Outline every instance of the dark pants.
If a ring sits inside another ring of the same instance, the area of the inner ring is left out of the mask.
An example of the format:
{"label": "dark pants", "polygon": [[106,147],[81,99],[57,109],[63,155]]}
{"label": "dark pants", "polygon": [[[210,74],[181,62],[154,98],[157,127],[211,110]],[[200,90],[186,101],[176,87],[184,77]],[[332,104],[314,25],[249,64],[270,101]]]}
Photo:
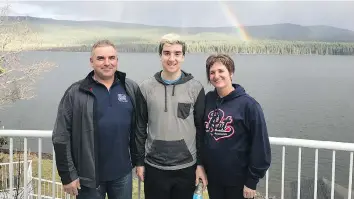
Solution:
{"label": "dark pants", "polygon": [[77,199],[104,199],[106,198],[106,194],[108,195],[108,199],[132,199],[132,174],[133,173],[129,172],[130,173],[123,177],[116,180],[110,181],[101,182],[99,188],[95,189],[91,188],[83,187],[82,186],[77,197]]}
{"label": "dark pants", "polygon": [[196,166],[189,167],[184,169],[176,170],[161,170],[145,164],[145,174],[144,185],[145,199],[192,199],[195,188],[195,176]]}
{"label": "dark pants", "polygon": [[209,196],[210,199],[244,199],[243,194],[243,186],[223,186],[209,181],[208,184],[207,188]]}

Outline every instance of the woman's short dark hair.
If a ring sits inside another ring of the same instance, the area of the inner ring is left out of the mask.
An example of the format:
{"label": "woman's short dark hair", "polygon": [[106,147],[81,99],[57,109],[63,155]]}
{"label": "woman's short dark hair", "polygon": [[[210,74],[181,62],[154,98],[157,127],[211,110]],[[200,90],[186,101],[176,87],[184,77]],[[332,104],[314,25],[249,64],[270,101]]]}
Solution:
{"label": "woman's short dark hair", "polygon": [[211,55],[207,58],[206,63],[206,72],[208,81],[210,82],[210,76],[209,78],[210,69],[214,64],[218,62],[224,64],[230,74],[233,74],[235,70],[234,62],[232,58],[229,55],[225,54],[214,54],[216,55]]}

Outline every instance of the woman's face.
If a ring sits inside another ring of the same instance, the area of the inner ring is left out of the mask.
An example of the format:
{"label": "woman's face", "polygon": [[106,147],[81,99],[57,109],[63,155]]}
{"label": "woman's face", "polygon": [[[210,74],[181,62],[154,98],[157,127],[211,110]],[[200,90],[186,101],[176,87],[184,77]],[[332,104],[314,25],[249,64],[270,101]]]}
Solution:
{"label": "woman's face", "polygon": [[220,89],[227,87],[231,85],[232,85],[232,76],[226,67],[226,66],[219,62],[215,62],[211,67],[209,72],[209,76],[210,82],[215,88]]}

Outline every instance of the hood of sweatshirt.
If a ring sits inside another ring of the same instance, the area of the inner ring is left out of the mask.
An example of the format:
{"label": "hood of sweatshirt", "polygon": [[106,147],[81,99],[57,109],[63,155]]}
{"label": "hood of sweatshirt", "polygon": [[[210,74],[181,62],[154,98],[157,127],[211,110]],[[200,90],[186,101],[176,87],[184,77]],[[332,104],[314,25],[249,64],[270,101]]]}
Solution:
{"label": "hood of sweatshirt", "polygon": [[221,104],[226,102],[242,96],[247,94],[244,88],[240,85],[236,84],[232,84],[232,85],[235,89],[227,95],[223,97],[220,97],[217,93],[216,88],[214,91],[216,99],[216,102],[215,106],[216,110]]}
{"label": "hood of sweatshirt", "polygon": [[156,80],[160,83],[164,85],[165,91],[165,112],[167,112],[167,86],[171,85],[173,86],[172,95],[173,97],[175,94],[175,86],[181,84],[183,84],[189,81],[195,77],[191,76],[193,75],[182,70],[181,77],[178,81],[172,84],[166,84],[163,80],[161,76],[162,71],[157,72],[154,76]]}

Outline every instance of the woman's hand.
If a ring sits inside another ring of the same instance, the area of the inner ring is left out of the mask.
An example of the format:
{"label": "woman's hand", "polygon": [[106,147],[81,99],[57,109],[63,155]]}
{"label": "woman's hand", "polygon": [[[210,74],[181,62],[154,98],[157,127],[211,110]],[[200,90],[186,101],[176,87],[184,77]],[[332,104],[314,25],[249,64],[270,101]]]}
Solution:
{"label": "woman's hand", "polygon": [[244,198],[246,198],[253,199],[256,195],[256,190],[253,190],[245,186],[244,185],[243,194]]}

